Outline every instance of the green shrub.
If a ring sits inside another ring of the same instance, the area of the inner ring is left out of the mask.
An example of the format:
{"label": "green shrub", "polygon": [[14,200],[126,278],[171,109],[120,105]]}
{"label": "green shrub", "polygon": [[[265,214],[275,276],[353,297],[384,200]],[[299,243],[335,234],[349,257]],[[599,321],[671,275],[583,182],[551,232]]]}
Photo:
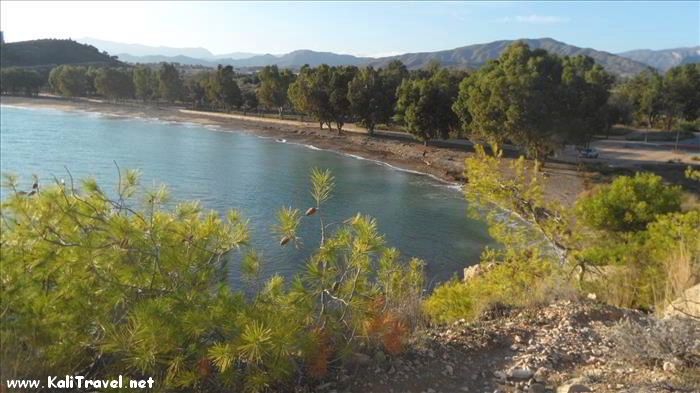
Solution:
{"label": "green shrub", "polygon": [[509,254],[501,262],[493,260],[494,252],[486,252],[481,263],[485,272],[464,282],[455,280],[437,287],[429,298],[425,301],[424,310],[431,319],[437,322],[448,323],[462,318],[470,320],[477,318],[483,311],[497,305],[520,307],[526,307],[546,302],[556,296],[565,285],[557,263],[528,250]]}
{"label": "green shrub", "polygon": [[680,210],[682,193],[680,186],[666,186],[660,176],[649,173],[637,173],[634,177],[622,176],[617,177],[612,183],[601,187],[591,194],[580,198],[576,203],[576,214],[586,224],[596,229],[614,232],[631,232],[645,229],[647,224],[651,223],[660,215]]}
{"label": "green shrub", "polygon": [[[281,384],[304,377],[322,377],[329,365],[361,347],[381,345],[389,352],[398,352],[415,322],[423,281],[421,261],[400,264],[398,251],[387,247],[372,218],[358,215],[338,226],[329,236],[322,236],[322,245],[310,259],[305,270],[287,284],[279,275],[258,283],[262,259],[249,246],[248,222],[235,210],[221,218],[217,212],[204,212],[197,202],[181,203],[171,210],[164,207],[168,199],[165,188],[143,193],[145,203],[138,208],[130,205],[138,190],[138,173],[130,171],[123,175],[113,200],[91,179],[83,180],[81,190],[62,184],[33,189],[29,194],[18,190],[16,177],[6,178],[8,194],[1,204],[2,246],[0,281],[1,378],[44,379],[48,375],[78,375],[102,379],[122,374],[137,379],[155,378],[155,391],[259,391],[277,389]],[[291,208],[282,211],[277,232],[290,243],[297,242],[296,229],[319,217],[324,230],[321,205],[330,195],[334,181],[328,172],[314,171],[312,192],[317,210],[304,215]],[[227,267],[238,263],[249,287],[233,288],[226,282]]]}

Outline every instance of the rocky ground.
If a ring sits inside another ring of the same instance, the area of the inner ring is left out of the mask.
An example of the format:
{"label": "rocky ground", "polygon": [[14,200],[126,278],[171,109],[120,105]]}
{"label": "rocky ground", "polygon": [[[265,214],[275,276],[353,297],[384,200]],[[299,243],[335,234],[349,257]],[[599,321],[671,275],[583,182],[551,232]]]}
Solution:
{"label": "rocky ground", "polygon": [[[450,326],[434,327],[421,334],[422,339],[401,355],[390,358],[380,351],[371,356],[357,355],[351,365],[341,370],[329,380],[315,387],[315,391],[338,392],[414,392],[418,393],[479,392],[550,392],[563,393],[588,392],[700,392],[700,362],[688,367],[687,361],[671,357],[669,361],[632,362],[619,355],[624,350],[618,347],[620,324],[626,321],[644,324],[653,317],[636,312],[599,304],[591,300],[584,302],[562,301],[536,309],[492,313],[473,323],[458,321]],[[700,361],[700,335],[689,334],[681,344],[681,351],[694,354]],[[688,322],[694,324],[688,331],[700,333],[700,322]],[[651,345],[640,337],[638,345]]]}

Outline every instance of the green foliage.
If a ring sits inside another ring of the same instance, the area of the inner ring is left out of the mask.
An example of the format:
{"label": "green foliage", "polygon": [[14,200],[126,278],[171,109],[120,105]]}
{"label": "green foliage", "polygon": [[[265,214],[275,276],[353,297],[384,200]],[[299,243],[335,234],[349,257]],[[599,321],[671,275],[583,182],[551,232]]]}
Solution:
{"label": "green foliage", "polygon": [[280,117],[284,108],[289,103],[287,93],[290,85],[294,80],[294,75],[288,70],[284,70],[280,72],[277,65],[264,67],[258,74],[260,80],[260,84],[256,92],[258,101],[263,105],[269,108],[274,108],[278,110]]}
{"label": "green foliage", "polygon": [[121,70],[113,68],[102,68],[97,71],[94,81],[95,90],[99,94],[107,98],[114,99],[121,99],[134,97],[134,90],[133,77],[131,71]]}
{"label": "green foliage", "polygon": [[184,92],[184,83],[179,72],[174,65],[167,63],[162,63],[160,68],[158,71],[158,93],[161,98],[169,102],[174,102],[182,99]]}
{"label": "green foliage", "polygon": [[495,306],[524,307],[548,301],[561,285],[567,285],[557,264],[553,261],[533,251],[517,250],[509,247],[500,257],[490,262],[494,252],[486,252],[481,264],[485,272],[464,282],[454,280],[438,287],[424,303],[424,310],[431,319],[443,323],[449,323],[459,319],[474,320],[484,311]]}
{"label": "green foliage", "polygon": [[[307,262],[307,268],[289,283],[274,275],[258,286],[263,260],[249,245],[248,222],[235,210],[222,217],[216,212],[204,212],[198,203],[188,202],[167,210],[168,194],[164,188],[142,191],[138,185],[138,172],[122,173],[116,191],[106,192],[92,179],[82,180],[80,189],[58,183],[27,193],[20,192],[16,176],[6,176],[7,197],[2,202],[1,218],[2,270],[0,280],[0,341],[3,361],[2,378],[43,378],[47,375],[65,374],[101,378],[124,374],[131,378],[155,378],[155,391],[270,391],[306,375],[321,377],[329,365],[350,352],[381,344],[388,352],[400,350],[409,328],[415,323],[423,282],[421,261],[400,262],[397,250],[386,247],[373,218],[357,215],[339,226]],[[319,205],[330,197],[333,179],[328,171],[314,170],[312,194]],[[278,226],[280,234],[295,237],[304,220],[296,208],[281,211]],[[232,288],[226,281],[228,265],[238,262],[248,289]],[[142,206],[132,206],[133,198],[143,199]]]}
{"label": "green foliage", "polygon": [[383,87],[382,80],[378,71],[371,67],[367,67],[360,70],[350,83],[348,90],[348,99],[350,102],[352,110],[358,117],[361,125],[367,128],[368,132],[372,134],[377,123],[384,123],[388,121],[391,115],[393,109],[386,93]]}
{"label": "green foliage", "polygon": [[357,72],[357,67],[331,67],[324,64],[314,69],[307,67],[302,68],[296,80],[289,86],[289,99],[297,110],[312,116],[322,125],[327,124],[330,130],[332,122],[336,123],[336,127],[339,133],[350,114],[351,104],[348,98],[348,86]]}
{"label": "green foliage", "polygon": [[136,66],[133,71],[133,76],[134,94],[137,98],[148,101],[156,98],[158,94],[158,81],[156,72],[152,71],[151,68],[144,66]]}
{"label": "green foliage", "polygon": [[457,84],[460,76],[445,69],[436,69],[430,75],[423,78],[405,79],[397,89],[396,120],[404,124],[409,132],[413,134],[420,140],[426,143],[431,139],[448,137],[450,132],[456,130],[458,123],[458,118],[452,110],[452,106],[457,95]]}
{"label": "green foliage", "polygon": [[234,107],[239,108],[242,103],[241,91],[235,79],[235,74],[232,66],[223,67],[219,65],[216,71],[209,74],[208,79],[203,81],[205,95],[206,99],[211,105],[229,110]]}
{"label": "green foliage", "polygon": [[105,52],[101,52],[93,46],[81,43],[68,39],[40,39],[0,44],[0,64],[1,68],[10,67],[21,67],[44,66],[73,64],[71,65],[84,64],[120,66],[124,65]]}
{"label": "green foliage", "polygon": [[38,94],[40,88],[46,84],[47,80],[38,73],[34,71],[17,68],[4,68],[0,70],[0,93],[3,94],[7,93],[14,94],[21,93],[25,95],[30,96]]}
{"label": "green foliage", "polygon": [[72,97],[84,96],[88,88],[87,69],[83,67],[65,65],[61,65],[52,69],[49,75],[49,84],[53,91],[58,94],[63,96]]}
{"label": "green foliage", "polygon": [[637,123],[644,123],[648,127],[653,127],[662,119],[665,129],[670,131],[676,119],[680,118],[688,121],[692,121],[700,117],[700,78],[700,66],[696,64],[686,64],[670,69],[664,76],[652,71],[647,71],[638,75],[620,86],[618,94],[633,108]]}
{"label": "green foliage", "polygon": [[330,79],[331,69],[327,66],[320,66],[316,70],[305,66],[300,71],[295,81],[289,87],[288,94],[290,102],[296,110],[311,116],[317,120],[321,126],[327,123],[330,130],[331,126],[332,116],[330,104]]}
{"label": "green foliage", "polygon": [[[522,157],[506,166],[496,146],[493,155],[488,155],[482,146],[476,145],[476,155],[465,160],[465,176],[467,180],[464,190],[472,214],[487,220],[490,234],[502,244],[500,249],[484,251],[478,271],[464,282],[453,281],[438,287],[425,303],[424,310],[434,321],[447,322],[462,318],[472,319],[493,305],[524,306],[579,291],[596,293],[601,300],[620,306],[649,310],[662,309],[686,289],[700,282],[700,210],[680,211],[681,188],[664,184],[658,176],[641,172],[633,177],[622,176],[578,200],[574,212],[543,199],[542,191],[546,183],[536,164],[528,166]],[[531,226],[523,226],[503,216],[513,212]],[[542,243],[533,230],[537,230],[547,242]],[[578,270],[578,282],[571,281],[572,274]],[[686,175],[692,179],[696,174],[689,168]]]}
{"label": "green foliage", "polygon": [[563,143],[586,143],[594,133],[607,127],[606,103],[612,78],[590,58],[582,56],[560,58],[541,49],[531,50],[525,43],[514,43],[497,60],[490,62],[461,83],[457,100],[453,108],[461,120],[462,126],[473,138],[491,143],[510,141],[525,148],[529,154],[538,160]]}
{"label": "green foliage", "polygon": [[611,184],[601,187],[592,194],[584,197],[577,201],[576,207],[577,215],[587,224],[596,229],[614,232],[627,232],[643,230],[660,215],[680,210],[681,200],[681,187],[670,187],[665,185],[659,176],[648,173],[638,173],[633,177],[621,176],[616,178]]}

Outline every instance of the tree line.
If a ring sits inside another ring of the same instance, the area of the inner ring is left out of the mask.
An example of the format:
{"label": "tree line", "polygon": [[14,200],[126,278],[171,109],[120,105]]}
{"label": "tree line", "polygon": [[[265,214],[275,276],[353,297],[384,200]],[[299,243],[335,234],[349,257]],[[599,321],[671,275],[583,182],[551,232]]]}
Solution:
{"label": "tree line", "polygon": [[[618,81],[588,56],[560,57],[541,49],[533,50],[523,43],[514,43],[495,60],[472,72],[442,68],[436,63],[423,69],[410,71],[398,60],[382,68],[320,65],[314,68],[305,65],[297,72],[268,65],[254,74],[239,74],[230,66],[220,66],[215,70],[184,75],[174,64],[163,63],[156,67],[99,68],[62,65],[50,71],[47,84],[52,91],[63,96],[99,95],[111,99],[130,99],[186,103],[196,108],[214,110],[272,111],[282,117],[284,112],[297,113],[318,121],[321,128],[335,129],[340,133],[346,123],[353,122],[366,128],[371,135],[379,125],[403,129],[425,143],[435,138],[465,137],[481,143],[511,143],[519,146],[532,157],[541,158],[564,144],[586,145],[595,134],[603,133],[615,123],[671,128],[681,121],[696,122],[700,114],[700,64],[688,64],[673,68],[664,75],[649,70],[629,80]],[[11,69],[3,71],[3,92],[35,94],[38,90],[35,71]]]}

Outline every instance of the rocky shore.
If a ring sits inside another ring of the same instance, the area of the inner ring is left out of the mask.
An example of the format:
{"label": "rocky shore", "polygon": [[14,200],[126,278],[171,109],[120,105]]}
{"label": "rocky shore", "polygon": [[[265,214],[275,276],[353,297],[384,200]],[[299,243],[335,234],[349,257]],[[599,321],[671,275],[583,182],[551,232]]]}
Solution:
{"label": "rocky shore", "polygon": [[[432,327],[419,334],[420,338],[407,353],[391,358],[381,352],[355,359],[355,363],[339,372],[332,381],[317,386],[317,391],[336,392],[393,392],[440,393],[463,392],[512,393],[639,392],[698,392],[700,388],[700,321],[681,318],[656,320],[654,316],[602,304],[589,300],[565,300],[533,309],[495,311],[470,324],[460,320],[449,326]],[[653,330],[659,323],[663,324],[658,332]],[[641,333],[633,328],[644,329]]]}

